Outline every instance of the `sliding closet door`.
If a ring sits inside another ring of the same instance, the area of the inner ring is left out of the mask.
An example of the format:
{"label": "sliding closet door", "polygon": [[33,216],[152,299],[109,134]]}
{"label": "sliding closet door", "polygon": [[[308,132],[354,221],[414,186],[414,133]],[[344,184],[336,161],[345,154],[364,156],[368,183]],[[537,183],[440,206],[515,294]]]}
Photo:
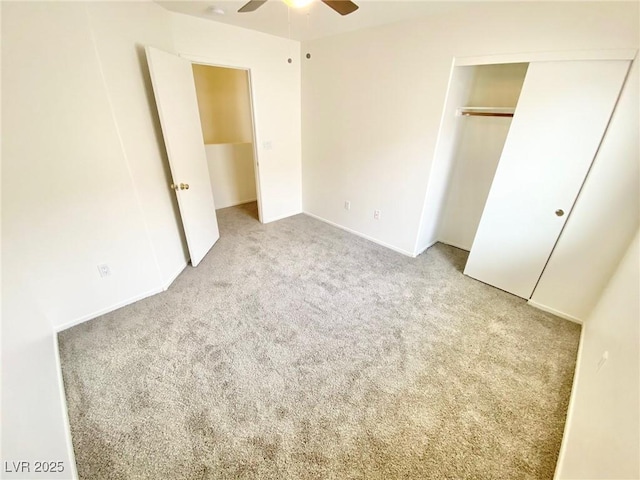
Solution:
{"label": "sliding closet door", "polygon": [[530,64],[510,129],[472,247],[464,273],[479,280],[524,298],[530,298],[574,203],[596,153],[615,105],[629,66],[629,61],[569,61],[563,62],[535,62]]}

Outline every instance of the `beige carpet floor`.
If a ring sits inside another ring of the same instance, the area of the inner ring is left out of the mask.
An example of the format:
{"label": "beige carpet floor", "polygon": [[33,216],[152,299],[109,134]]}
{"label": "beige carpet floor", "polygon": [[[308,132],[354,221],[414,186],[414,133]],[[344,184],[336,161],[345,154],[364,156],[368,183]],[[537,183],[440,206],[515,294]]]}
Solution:
{"label": "beige carpet floor", "polygon": [[525,301],[461,275],[468,253],[439,243],[414,260],[300,214],[265,226],[255,220],[255,204],[218,211],[221,238],[198,268],[187,267],[168,291],[59,333],[60,352],[77,466],[82,479],[552,479],[559,449],[572,380],[580,326],[527,306]]}

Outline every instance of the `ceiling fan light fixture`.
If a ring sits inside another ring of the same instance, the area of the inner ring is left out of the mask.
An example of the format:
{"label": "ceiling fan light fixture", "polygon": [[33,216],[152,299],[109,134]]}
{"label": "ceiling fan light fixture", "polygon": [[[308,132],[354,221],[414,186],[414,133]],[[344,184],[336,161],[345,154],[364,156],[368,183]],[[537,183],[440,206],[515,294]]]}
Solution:
{"label": "ceiling fan light fixture", "polygon": [[309,5],[314,0],[283,0],[285,4],[286,4],[290,7],[295,8],[303,8]]}
{"label": "ceiling fan light fixture", "polygon": [[[321,0],[321,2],[343,16],[348,15],[358,10],[359,6],[350,0]],[[249,2],[242,6],[238,11],[238,13],[242,13],[253,12],[262,6],[268,0],[249,0]],[[283,0],[286,5],[293,8],[302,8],[309,5],[314,0]]]}
{"label": "ceiling fan light fixture", "polygon": [[215,5],[211,5],[213,6],[209,6],[206,10],[207,13],[211,15],[217,15],[221,16],[226,14],[225,10]]}

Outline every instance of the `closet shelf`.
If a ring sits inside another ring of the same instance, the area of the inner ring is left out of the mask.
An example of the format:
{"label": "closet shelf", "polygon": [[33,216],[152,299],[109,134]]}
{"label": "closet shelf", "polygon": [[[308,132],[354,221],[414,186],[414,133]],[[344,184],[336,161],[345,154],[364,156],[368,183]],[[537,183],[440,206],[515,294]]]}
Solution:
{"label": "closet shelf", "polygon": [[461,116],[482,116],[505,117],[513,117],[515,109],[514,107],[462,107],[456,110],[456,115]]}

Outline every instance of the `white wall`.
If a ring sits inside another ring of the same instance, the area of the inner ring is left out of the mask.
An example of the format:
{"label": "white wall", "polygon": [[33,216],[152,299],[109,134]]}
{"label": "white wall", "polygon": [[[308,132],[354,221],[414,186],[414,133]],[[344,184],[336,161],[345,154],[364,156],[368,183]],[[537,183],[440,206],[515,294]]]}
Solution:
{"label": "white wall", "polygon": [[[176,51],[190,59],[205,63],[249,69],[253,96],[255,140],[258,154],[262,219],[265,223],[301,212],[301,165],[300,82],[299,43],[289,40],[180,14],[171,14],[173,34]],[[292,58],[294,63],[288,64],[287,58]]]}
{"label": "white wall", "polygon": [[[556,475],[557,479],[640,479],[640,327],[640,256],[639,241],[640,231],[636,231],[635,237],[597,304],[583,327],[583,337],[572,395],[572,401]],[[609,359],[602,365],[603,355],[606,351]]]}
{"label": "white wall", "polygon": [[638,106],[640,102],[639,87],[640,78],[637,59],[633,65],[620,99],[595,161],[564,229],[532,297],[532,301],[581,320],[587,318],[640,223],[640,148],[637,137],[640,127]]}
{"label": "white wall", "polygon": [[[302,49],[303,179],[303,211],[344,227],[408,254],[413,254],[426,181],[430,166],[426,159],[435,139],[448,71],[443,78],[437,78],[438,69],[433,70],[432,57],[436,56],[440,46],[424,40],[424,32],[412,22],[364,30],[304,43]],[[374,220],[374,210],[381,210],[380,220]],[[351,203],[350,211],[344,209],[345,200]],[[430,122],[428,112],[435,114]],[[417,58],[423,59],[424,63],[415,62]],[[310,59],[303,58],[308,51]],[[449,64],[452,59],[442,58]]]}
{"label": "white wall", "polygon": [[170,30],[170,14],[153,2],[137,2],[91,2],[87,4],[91,30],[96,42],[96,52],[98,56],[127,166],[134,185],[134,193],[143,214],[145,230],[160,274],[160,286],[167,287],[186,265],[188,255],[175,195],[169,186],[172,182],[143,46],[148,45],[173,52],[173,43]]}
{"label": "white wall", "polygon": [[[2,460],[48,459],[69,462],[72,454],[66,439],[67,429],[54,341],[54,330],[89,318],[158,291],[167,286],[186,264],[186,255],[176,203],[168,187],[170,179],[143,51],[146,44],[173,51],[173,15],[152,2],[83,3],[77,2],[2,2],[2,254],[3,298],[2,339],[3,397]],[[183,44],[206,48],[217,42],[218,51],[233,54],[235,44],[243,54],[238,57],[255,71],[257,113],[263,138],[271,140],[274,148],[263,155],[269,198],[267,221],[300,211],[300,129],[299,66],[286,64],[287,56],[298,57],[296,43],[225,26],[222,31],[209,22],[199,22],[193,39],[190,22],[177,19],[176,35]],[[101,280],[96,265],[108,263],[113,276]],[[70,473],[69,463],[63,477]]]}
{"label": "white wall", "polygon": [[[450,11],[415,20],[357,31],[304,43],[301,54],[311,53],[311,59],[303,59],[303,206],[306,211],[409,253],[417,253],[436,239],[449,171],[446,165],[432,165],[453,57],[509,53],[622,48],[638,48],[638,5],[633,3],[541,2],[461,3]],[[381,220],[373,220],[373,209],[382,210]],[[351,211],[343,209],[344,200],[351,200]]]}
{"label": "white wall", "polygon": [[237,144],[211,144],[205,146],[210,178],[216,209],[224,208],[256,200],[256,190],[254,168],[254,148],[252,143],[239,143]]}
{"label": "white wall", "polygon": [[[71,452],[64,438],[67,429],[54,342],[54,328],[95,314],[144,295],[160,285],[157,263],[152,253],[144,217],[114,118],[92,36],[86,5],[75,3],[3,3],[2,7],[2,204],[3,308],[2,328],[3,400],[3,460],[50,459],[68,462],[63,477],[69,477]],[[96,265],[108,263],[113,276],[101,280]]]}
{"label": "white wall", "polygon": [[[85,4],[59,3],[3,3],[2,55],[3,67],[3,195],[7,198],[3,214],[3,235],[19,240],[12,244],[19,249],[11,253],[24,259],[25,281],[37,297],[43,313],[55,327],[71,321],[94,315],[117,304],[136,298],[158,287],[160,282],[157,263],[151,250],[144,216],[114,118],[88,22]],[[98,275],[97,264],[110,265],[113,276],[103,279]]]}
{"label": "white wall", "polygon": [[[430,198],[439,198],[437,202],[426,203],[423,207],[414,254],[419,255],[441,238],[434,230],[440,232],[445,229],[444,222],[441,218],[445,217],[446,197],[452,194],[449,189],[455,173],[455,166],[454,161],[465,129],[459,128],[459,119],[456,115],[458,108],[467,102],[473,84],[474,70],[470,68],[454,68],[452,59],[452,64],[443,111],[435,148],[434,159],[443,158],[450,158],[451,162],[439,161],[433,161],[427,185]],[[442,240],[457,245],[456,239],[447,238]],[[426,211],[432,211],[431,216],[426,215]]]}
{"label": "white wall", "polygon": [[[60,372],[57,361],[57,346],[50,322],[39,309],[33,294],[22,277],[22,259],[11,254],[17,247],[7,238],[3,236],[2,247],[2,373],[2,398],[1,459],[2,471],[5,472],[5,462],[9,462],[9,470],[13,472],[12,462],[27,461],[31,466],[30,474],[2,473],[1,478],[31,478],[63,479],[73,478],[75,470],[65,403],[61,386]],[[55,474],[34,474],[35,462],[44,459],[62,463],[63,471]]]}

